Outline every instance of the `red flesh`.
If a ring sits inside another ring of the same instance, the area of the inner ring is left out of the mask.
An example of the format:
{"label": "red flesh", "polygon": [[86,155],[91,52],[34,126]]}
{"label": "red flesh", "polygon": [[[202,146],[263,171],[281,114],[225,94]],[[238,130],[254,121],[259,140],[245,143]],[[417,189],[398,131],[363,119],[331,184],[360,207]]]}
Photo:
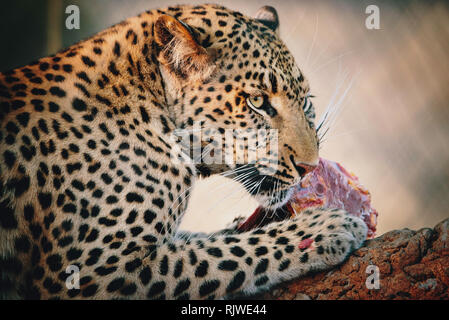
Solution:
{"label": "red flesh", "polygon": [[359,182],[357,177],[350,173],[339,164],[321,158],[318,167],[311,173],[305,177],[294,194],[291,199],[283,208],[284,210],[279,210],[274,214],[268,215],[265,209],[258,207],[252,215],[236,229],[241,232],[250,230],[255,227],[264,225],[274,220],[267,217],[268,216],[276,217],[278,221],[280,215],[285,216],[285,212],[289,212],[291,216],[295,216],[305,210],[321,207],[332,209],[337,208],[346,210],[348,213],[362,218],[366,223],[368,227],[368,238],[373,238],[375,234],[378,214],[376,210],[371,207],[371,198],[369,193]]}

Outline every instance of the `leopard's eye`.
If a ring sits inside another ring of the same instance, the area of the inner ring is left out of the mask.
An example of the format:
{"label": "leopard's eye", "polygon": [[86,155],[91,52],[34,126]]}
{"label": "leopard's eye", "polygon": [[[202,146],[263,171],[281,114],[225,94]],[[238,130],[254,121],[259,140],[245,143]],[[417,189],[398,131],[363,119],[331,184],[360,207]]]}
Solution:
{"label": "leopard's eye", "polygon": [[[247,98],[247,101],[248,105],[254,109],[258,109],[262,107],[264,102],[264,100],[263,96],[253,96],[255,97],[251,97]],[[254,110],[257,111],[259,110]]]}
{"label": "leopard's eye", "polygon": [[309,109],[311,105],[311,101],[310,101],[309,97],[306,96],[304,99],[303,108],[304,112],[307,112]]}
{"label": "leopard's eye", "polygon": [[267,116],[270,117],[274,117],[278,114],[277,113],[276,109],[272,107],[269,100],[267,96],[261,95],[257,96],[254,96],[247,98],[247,104],[252,110],[261,115],[265,117]]}
{"label": "leopard's eye", "polygon": [[311,99],[312,98],[316,97],[310,94],[307,94],[304,98],[303,109],[305,113],[307,113],[313,105]]}

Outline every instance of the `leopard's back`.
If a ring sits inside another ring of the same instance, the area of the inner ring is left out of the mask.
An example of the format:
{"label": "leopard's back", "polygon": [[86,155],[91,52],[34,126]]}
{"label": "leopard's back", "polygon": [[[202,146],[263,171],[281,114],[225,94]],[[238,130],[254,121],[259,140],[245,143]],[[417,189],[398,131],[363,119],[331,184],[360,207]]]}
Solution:
{"label": "leopard's back", "polygon": [[[280,150],[254,166],[256,171],[268,166],[272,175],[250,174],[260,186],[254,194],[265,205],[276,206],[287,200],[290,190],[317,161],[318,146],[307,82],[275,31],[278,23],[274,8],[265,8],[257,20],[216,5],[174,7],[142,13],[50,57],[43,58],[32,64],[0,74],[0,293],[3,298],[217,298],[240,292],[253,292],[317,268],[323,268],[341,262],[352,248],[359,246],[366,232],[363,222],[339,212],[327,219],[320,211],[300,219],[276,223],[250,233],[181,239],[173,236],[187,205],[190,192],[198,173],[222,172],[230,168],[175,161],[180,153],[172,139],[175,129],[188,129],[197,122],[207,129],[213,127],[222,134],[227,129],[275,129],[279,132]],[[312,236],[318,249],[299,249],[296,242]],[[73,270],[78,270],[79,286],[72,287]],[[242,184],[254,192],[254,181],[241,179]]]}

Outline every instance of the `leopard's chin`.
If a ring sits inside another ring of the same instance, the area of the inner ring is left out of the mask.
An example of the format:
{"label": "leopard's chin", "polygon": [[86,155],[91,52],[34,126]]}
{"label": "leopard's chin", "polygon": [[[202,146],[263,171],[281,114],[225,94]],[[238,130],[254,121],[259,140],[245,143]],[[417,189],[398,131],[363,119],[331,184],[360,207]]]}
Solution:
{"label": "leopard's chin", "polygon": [[289,187],[291,188],[281,190],[275,193],[268,192],[268,193],[263,192],[254,196],[257,201],[262,208],[272,210],[276,210],[283,206],[291,199],[293,195],[295,190],[295,186]]}
{"label": "leopard's chin", "polygon": [[238,231],[243,232],[248,231],[256,227],[261,227],[271,222],[284,220],[292,215],[292,209],[289,203],[297,187],[293,186],[292,187],[276,192],[278,193],[268,192],[266,194],[263,192],[254,195],[255,199],[259,202],[259,206],[255,210],[245,221],[238,226]]}

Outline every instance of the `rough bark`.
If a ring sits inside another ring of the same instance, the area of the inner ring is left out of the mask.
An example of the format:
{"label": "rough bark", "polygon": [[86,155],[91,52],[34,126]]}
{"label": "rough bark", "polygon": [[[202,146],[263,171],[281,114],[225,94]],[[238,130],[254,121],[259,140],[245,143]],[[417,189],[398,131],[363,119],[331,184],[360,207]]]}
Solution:
{"label": "rough bark", "polygon": [[[433,229],[427,228],[416,231],[405,229],[392,231],[366,242],[364,246],[351,255],[347,261],[340,266],[330,271],[313,274],[307,277],[286,283],[257,298],[264,299],[296,300],[303,299],[449,299],[449,218],[436,225]],[[366,283],[367,279],[372,273],[367,273],[367,268],[370,264],[379,267],[379,289],[368,289]]]}

